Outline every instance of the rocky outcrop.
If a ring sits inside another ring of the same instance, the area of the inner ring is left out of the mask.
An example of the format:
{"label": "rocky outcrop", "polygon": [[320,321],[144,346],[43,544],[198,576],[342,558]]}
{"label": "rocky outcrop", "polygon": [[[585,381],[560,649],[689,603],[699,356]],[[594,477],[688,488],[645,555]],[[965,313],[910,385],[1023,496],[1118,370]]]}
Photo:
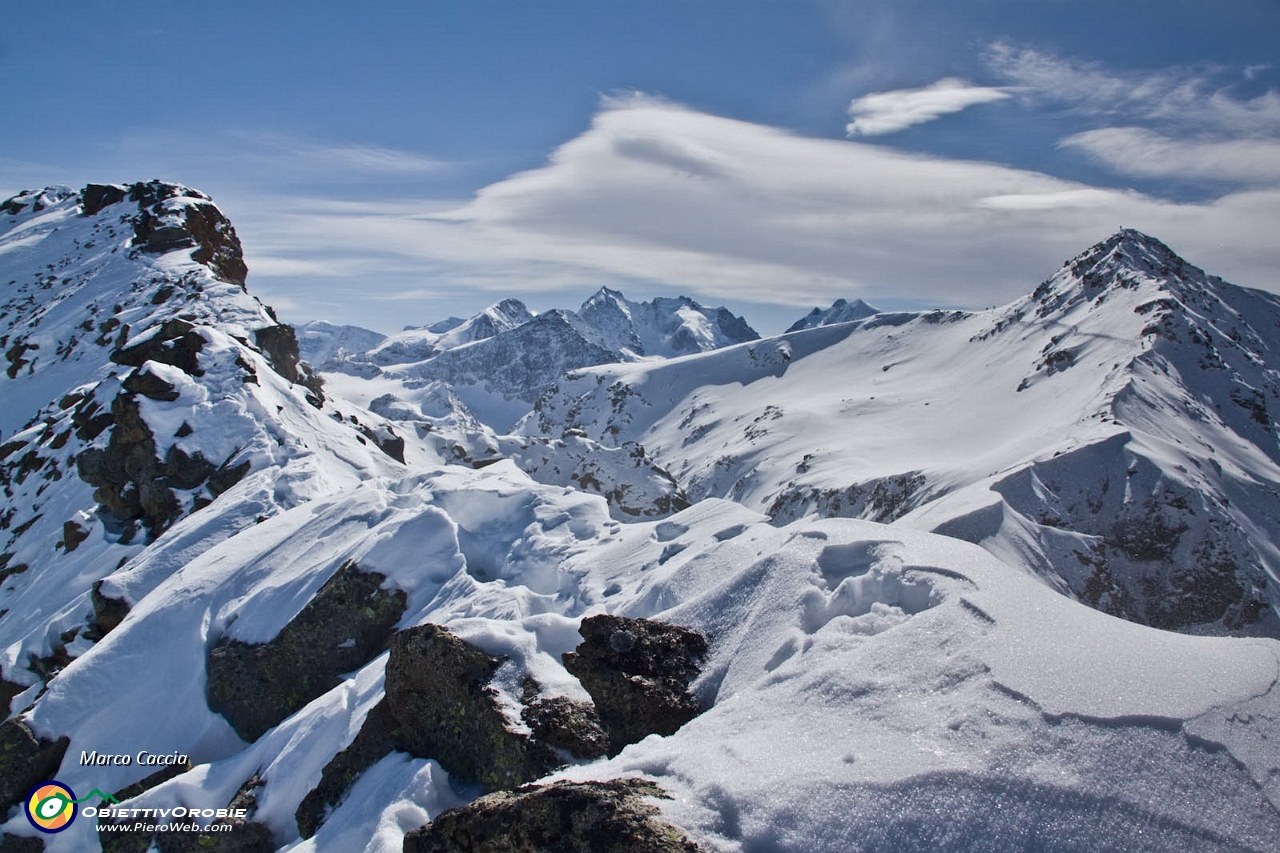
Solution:
{"label": "rocky outcrop", "polygon": [[501,663],[440,626],[428,624],[398,632],[390,643],[385,698],[371,709],[354,741],[325,766],[320,783],[303,799],[295,815],[301,836],[310,838],[361,773],[388,753],[396,750],[437,761],[456,779],[479,783],[487,789],[509,788],[540,777],[569,758],[591,759],[603,756],[609,743],[591,707],[562,697],[541,697],[536,683],[528,679],[521,694],[522,717],[533,737],[517,732],[498,703],[490,681]]}
{"label": "rocky outcrop", "polygon": [[307,396],[309,402],[318,408],[323,404],[324,396],[322,388],[323,382],[300,357],[299,346],[295,329],[287,324],[278,324],[257,330],[254,334],[256,343],[266,356],[275,371],[291,383],[303,385],[310,392]]}
{"label": "rocky outcrop", "polygon": [[578,678],[593,700],[600,720],[610,739],[610,753],[614,754],[651,734],[670,735],[701,712],[701,708],[687,688],[700,671],[700,663],[708,651],[707,639],[695,631],[667,623],[602,614],[584,619],[579,630],[584,639],[575,651],[563,656],[566,669]]}
{"label": "rocky outcrop", "polygon": [[4,814],[19,802],[37,785],[52,778],[62,761],[70,741],[65,736],[53,741],[35,735],[25,721],[18,717],[0,724],[0,815]]}
{"label": "rocky outcrop", "polygon": [[405,835],[403,853],[696,853],[700,849],[675,827],[657,819],[658,809],[644,802],[645,797],[666,797],[658,786],[637,778],[602,782],[559,782],[545,786],[532,786],[485,796],[462,808],[445,811],[432,822]]}
{"label": "rocky outcrop", "polygon": [[207,654],[209,708],[223,715],[241,737],[250,742],[338,683],[339,675],[359,668],[385,649],[393,627],[403,613],[408,599],[404,591],[383,589],[384,575],[361,572],[353,562],[347,562],[322,586],[311,601],[270,642],[259,644],[246,643],[223,636]]}
{"label": "rocky outcrop", "polygon": [[39,837],[21,836],[6,834],[0,836],[0,853],[41,853],[45,849],[43,841]]}
{"label": "rocky outcrop", "polygon": [[[225,281],[244,287],[248,269],[243,258],[243,250],[232,225],[215,205],[203,194],[175,184],[153,181],[130,185],[128,199],[138,203],[139,212],[133,220],[134,232],[133,245],[144,252],[157,254],[190,247],[192,260],[205,265]],[[95,192],[94,203],[98,203],[100,197]]]}
{"label": "rocky outcrop", "polygon": [[593,706],[561,696],[541,697],[535,684],[530,680],[525,683],[522,714],[522,719],[529,727],[536,741],[580,759],[596,759],[608,755],[609,739]]}
{"label": "rocky outcrop", "polygon": [[489,683],[502,661],[487,655],[439,626],[428,624],[398,632],[390,644],[391,652],[386,671],[386,693],[390,712],[400,725],[399,746],[413,755],[434,758],[454,777],[481,784],[488,790],[512,787],[544,775],[557,762],[549,749],[512,730]]}
{"label": "rocky outcrop", "polygon": [[131,541],[140,523],[153,540],[190,509],[197,508],[194,503],[186,507],[174,491],[191,491],[205,485],[214,498],[240,480],[251,468],[248,461],[233,465],[230,458],[218,465],[209,461],[198,451],[188,454],[175,445],[169,448],[163,459],[158,458],[155,437],[142,415],[136,395],[125,390],[113,400],[109,418],[113,428],[106,446],[85,448],[76,458],[76,469],[80,478],[94,488],[93,498],[105,512],[119,524],[118,537],[121,542]]}

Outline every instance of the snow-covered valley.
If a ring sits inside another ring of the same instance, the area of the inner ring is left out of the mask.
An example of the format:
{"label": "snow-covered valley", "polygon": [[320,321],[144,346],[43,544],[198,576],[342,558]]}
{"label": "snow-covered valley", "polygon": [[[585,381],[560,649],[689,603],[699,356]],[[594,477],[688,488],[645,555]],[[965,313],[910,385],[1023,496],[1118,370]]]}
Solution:
{"label": "snow-covered valley", "polygon": [[[184,186],[156,183],[28,193],[0,204],[0,333],[9,368],[0,379],[0,695],[9,705],[0,736],[1,850],[530,850],[549,795],[595,797],[562,826],[564,849],[763,851],[1275,850],[1280,841],[1280,444],[1280,299],[1208,276],[1147,235],[1125,230],[1082,253],[1020,300],[985,312],[880,313],[856,300],[813,312],[782,335],[761,339],[741,317],[682,298],[635,302],[604,288],[579,308],[534,314],[518,301],[391,335],[322,323],[287,326],[249,293],[236,232],[208,198]],[[217,830],[96,829],[92,814],[45,834],[23,812],[30,788],[47,781],[114,795],[124,810],[242,809]],[[630,819],[621,840],[591,842],[596,810]],[[187,759],[169,767],[85,759],[143,753]],[[633,779],[657,786],[622,790],[569,784]]]}

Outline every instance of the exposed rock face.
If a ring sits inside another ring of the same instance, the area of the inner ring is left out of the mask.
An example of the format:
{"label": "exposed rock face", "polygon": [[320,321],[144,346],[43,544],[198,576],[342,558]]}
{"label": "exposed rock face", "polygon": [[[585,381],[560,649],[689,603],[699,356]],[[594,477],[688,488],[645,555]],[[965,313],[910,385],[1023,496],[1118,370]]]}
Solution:
{"label": "exposed rock face", "polygon": [[23,800],[31,789],[42,782],[49,780],[57,770],[69,745],[69,739],[65,737],[52,741],[37,737],[22,719],[15,718],[0,724],[0,816]]}
{"label": "exposed rock face", "polygon": [[530,679],[524,684],[522,719],[530,727],[533,737],[512,731],[489,683],[501,662],[438,626],[427,624],[398,632],[390,643],[385,698],[371,709],[354,741],[325,766],[320,783],[304,798],[295,814],[299,831],[305,839],[315,834],[329,809],[339,804],[346,791],[365,770],[394,749],[438,761],[453,777],[481,783],[488,789],[509,788],[540,777],[562,762],[555,750],[583,759],[603,757],[609,742],[592,708],[563,697],[539,697],[537,685]]}
{"label": "exposed rock face", "polygon": [[251,644],[223,637],[208,654],[208,707],[222,714],[244,740],[252,741],[337,683],[339,675],[361,667],[385,648],[392,629],[405,610],[407,598],[403,591],[380,589],[385,577],[376,573],[363,573],[351,562],[345,563],[321,588],[301,612],[272,640],[263,644]]}
{"label": "exposed rock face", "polygon": [[340,752],[324,767],[320,783],[303,798],[294,815],[300,835],[304,838],[311,838],[321,826],[328,811],[339,804],[345,793],[361,774],[384,756],[397,749],[402,737],[399,724],[391,712],[385,698],[371,709],[356,737],[349,746]]}
{"label": "exposed rock face", "polygon": [[700,662],[708,650],[707,641],[701,634],[679,626],[654,621],[603,614],[584,619],[579,630],[584,639],[574,652],[563,655],[566,668],[579,679],[592,698],[603,727],[609,733],[612,755],[651,734],[670,735],[701,712],[701,708],[687,689],[700,670]]}
{"label": "exposed rock face", "polygon": [[102,580],[98,580],[92,587],[90,595],[94,616],[87,633],[88,638],[95,641],[100,639],[120,624],[127,615],[130,609],[128,602],[121,599],[106,596],[101,593]]}
{"label": "exposed rock face", "polygon": [[665,797],[657,786],[639,779],[579,783],[561,782],[546,786],[533,786],[485,796],[464,807],[443,812],[435,821],[405,835],[404,853],[695,853],[700,849],[674,827],[655,818],[659,810],[643,802],[643,797]]}
{"label": "exposed rock face", "polygon": [[307,400],[317,407],[323,403],[322,380],[312,372],[308,364],[301,359],[295,328],[287,324],[279,324],[254,331],[255,339],[257,344],[267,356],[274,370],[290,382],[302,385],[312,391]]}
{"label": "exposed rock face", "polygon": [[501,663],[438,626],[427,624],[398,632],[390,644],[391,652],[386,671],[387,701],[392,715],[400,723],[400,746],[412,754],[436,759],[453,776],[483,784],[488,790],[507,788],[543,776],[556,762],[549,749],[510,729],[489,683]]}
{"label": "exposed rock face", "polygon": [[538,697],[536,685],[529,681],[526,686],[523,702],[522,720],[530,727],[535,740],[581,759],[594,759],[608,755],[609,740],[593,706],[563,697]]}
{"label": "exposed rock face", "polygon": [[[128,199],[138,203],[139,212],[135,219],[133,245],[147,253],[164,253],[175,249],[192,247],[192,260],[207,266],[224,280],[244,287],[247,273],[241,245],[231,224],[212,202],[200,193],[167,182],[134,183],[129,189]],[[114,195],[117,188],[105,188],[106,193],[93,193],[92,204],[98,204]],[[90,205],[82,201],[86,212]]]}

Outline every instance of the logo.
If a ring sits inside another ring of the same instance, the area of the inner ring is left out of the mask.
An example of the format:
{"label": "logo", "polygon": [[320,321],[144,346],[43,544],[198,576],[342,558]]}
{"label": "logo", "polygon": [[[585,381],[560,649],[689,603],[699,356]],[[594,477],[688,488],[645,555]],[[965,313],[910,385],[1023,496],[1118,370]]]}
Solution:
{"label": "logo", "polygon": [[29,822],[39,831],[50,834],[63,831],[71,825],[76,816],[75,805],[98,796],[105,801],[118,802],[115,798],[96,789],[83,799],[76,799],[74,792],[65,784],[55,781],[49,781],[40,784],[30,792],[24,803],[24,812]]}
{"label": "logo", "polygon": [[74,792],[67,786],[55,781],[49,781],[41,784],[31,791],[24,804],[24,810],[28,820],[35,828],[45,833],[56,833],[68,828],[76,817]]}

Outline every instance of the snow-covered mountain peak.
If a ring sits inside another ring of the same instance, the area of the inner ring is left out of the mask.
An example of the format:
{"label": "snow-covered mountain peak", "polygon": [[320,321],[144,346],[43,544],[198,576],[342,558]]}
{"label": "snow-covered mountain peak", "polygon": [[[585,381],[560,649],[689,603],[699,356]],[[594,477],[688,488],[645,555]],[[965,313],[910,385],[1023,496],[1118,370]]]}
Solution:
{"label": "snow-covered mountain peak", "polygon": [[595,332],[596,340],[604,347],[619,353],[625,359],[649,357],[671,357],[709,351],[730,345],[758,339],[759,335],[741,318],[724,308],[707,308],[687,296],[661,297],[639,303],[627,299],[621,292],[603,287],[580,306],[578,314]]}
{"label": "snow-covered mountain peak", "polygon": [[835,301],[830,308],[824,310],[816,307],[808,314],[789,327],[786,331],[791,332],[822,326],[859,320],[880,313],[878,309],[857,298],[851,301],[840,298]]}

